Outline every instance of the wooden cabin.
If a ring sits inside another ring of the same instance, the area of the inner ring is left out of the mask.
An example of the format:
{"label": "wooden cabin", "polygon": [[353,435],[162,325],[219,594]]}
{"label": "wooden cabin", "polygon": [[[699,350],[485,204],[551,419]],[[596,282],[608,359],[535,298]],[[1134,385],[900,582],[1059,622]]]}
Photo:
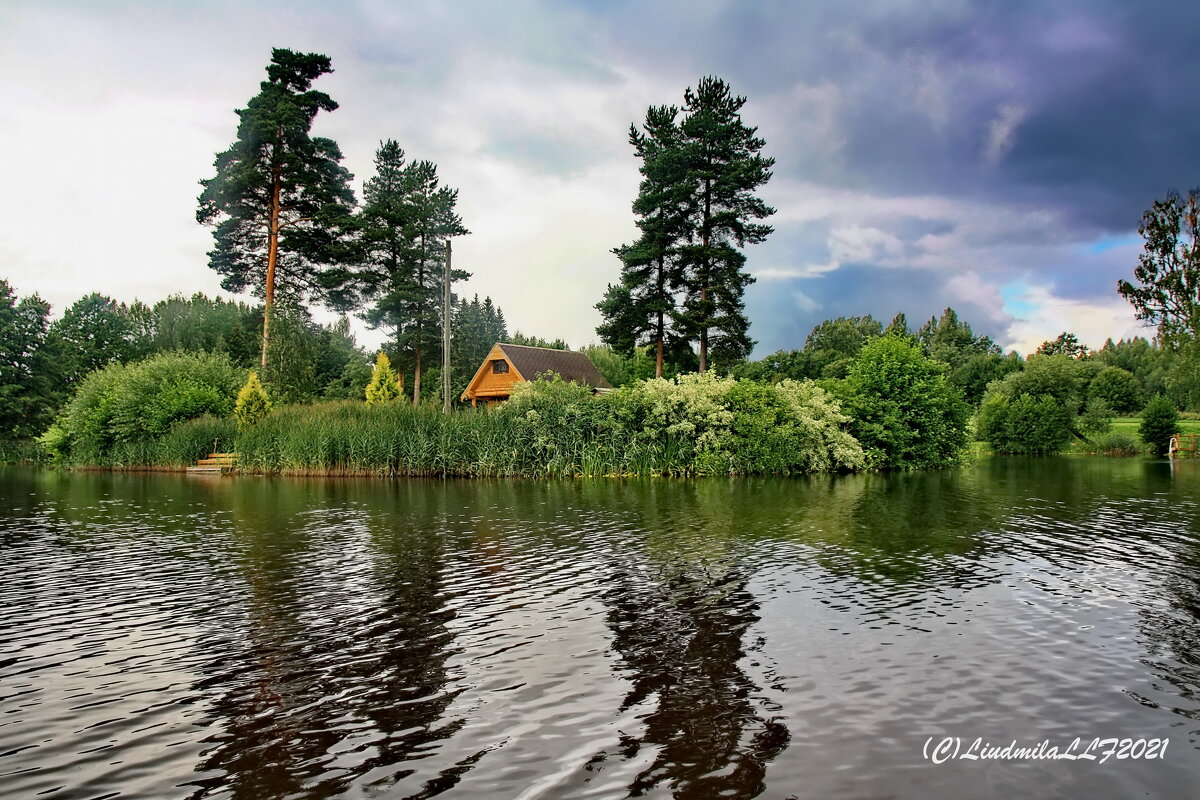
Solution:
{"label": "wooden cabin", "polygon": [[472,404],[503,401],[508,399],[513,385],[519,382],[548,378],[557,373],[565,381],[574,381],[591,387],[596,391],[605,391],[613,388],[583,353],[503,343],[496,343],[490,351],[461,396],[462,400],[470,399]]}

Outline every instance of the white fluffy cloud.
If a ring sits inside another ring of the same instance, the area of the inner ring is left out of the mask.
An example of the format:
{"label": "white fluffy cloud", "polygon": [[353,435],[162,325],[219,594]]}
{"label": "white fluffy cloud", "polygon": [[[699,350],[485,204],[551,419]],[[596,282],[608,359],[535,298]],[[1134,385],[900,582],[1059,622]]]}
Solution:
{"label": "white fluffy cloud", "polygon": [[1042,343],[1055,337],[1063,331],[1074,333],[1082,344],[1097,350],[1109,336],[1115,340],[1139,336],[1150,337],[1154,334],[1136,320],[1130,305],[1118,297],[1108,301],[1084,301],[1057,296],[1050,287],[1032,286],[1026,288],[1016,299],[1013,321],[1008,325],[1002,345],[1026,355],[1033,353]]}

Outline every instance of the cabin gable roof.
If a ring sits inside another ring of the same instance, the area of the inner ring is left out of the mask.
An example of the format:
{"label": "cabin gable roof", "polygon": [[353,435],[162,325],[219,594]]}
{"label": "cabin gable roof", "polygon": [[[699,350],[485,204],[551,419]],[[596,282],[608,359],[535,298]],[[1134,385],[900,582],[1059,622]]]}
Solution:
{"label": "cabin gable roof", "polygon": [[[560,375],[566,381],[573,381],[598,389],[612,389],[610,384],[583,353],[502,343],[496,343],[489,352],[462,394],[462,399],[488,398],[503,399],[507,397],[512,384],[536,379],[549,373]],[[492,363],[503,359],[509,366],[509,373],[497,376],[492,370]]]}
{"label": "cabin gable roof", "polygon": [[534,347],[504,343],[499,343],[495,346],[500,349],[525,380],[533,380],[546,373],[552,372],[561,376],[564,381],[574,381],[595,388],[612,389],[611,385],[586,356],[580,352]]}

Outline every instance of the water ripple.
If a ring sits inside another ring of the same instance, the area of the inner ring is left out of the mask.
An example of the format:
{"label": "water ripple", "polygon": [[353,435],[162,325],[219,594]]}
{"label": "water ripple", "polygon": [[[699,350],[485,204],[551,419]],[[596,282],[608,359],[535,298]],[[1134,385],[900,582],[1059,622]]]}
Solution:
{"label": "water ripple", "polygon": [[[13,797],[748,797],[1177,796],[1176,787],[1200,785],[1200,505],[1200,469],[1136,461],[996,460],[961,472],[734,481],[463,482],[228,479],[0,471],[0,490],[9,509],[0,527],[0,782]],[[1089,769],[1063,762],[929,765],[919,754],[926,737],[1065,742],[1076,736],[1171,737],[1168,759]]]}

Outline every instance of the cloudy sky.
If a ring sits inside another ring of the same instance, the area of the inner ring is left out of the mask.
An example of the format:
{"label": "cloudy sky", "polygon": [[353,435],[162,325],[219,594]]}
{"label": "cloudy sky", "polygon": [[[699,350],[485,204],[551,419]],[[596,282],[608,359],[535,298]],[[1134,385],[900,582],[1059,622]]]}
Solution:
{"label": "cloudy sky", "polygon": [[681,103],[683,90],[705,75],[720,75],[748,100],[742,115],[764,138],[777,167],[762,196],[777,209],[769,241],[749,248],[747,304],[758,355],[801,346],[812,324],[830,317],[871,313],[886,322],[898,310],[917,322],[950,305],[981,331],[1026,354],[1065,328],[1095,347],[1106,338],[1143,333],[1113,287],[1132,272],[1140,246],[1138,219],[1157,197],[1200,183],[1200,110],[1190,86],[1200,70],[1200,4],[1176,2],[743,2],[738,0],[506,2],[69,2],[5,0],[0,6],[0,273],[22,294],[37,292],[60,309],[89,291],[152,302],[174,292],[218,292],[218,276],[205,266],[212,233],[194,222],[198,181],[211,175],[213,156],[234,140],[237,109],[256,93],[273,46],[325,53],[336,70],[316,84],[342,106],[318,119],[313,131],[337,140],[360,187],[381,138],[396,138],[412,158],[435,160],[445,183],[460,189],[460,211],[472,233],[455,244],[455,264],[474,273],[464,291],[490,296],[504,309],[511,328],[580,345],[595,340],[595,304],[619,270],[611,249],[635,237],[630,206],[639,178],[626,133],[651,104]]}

